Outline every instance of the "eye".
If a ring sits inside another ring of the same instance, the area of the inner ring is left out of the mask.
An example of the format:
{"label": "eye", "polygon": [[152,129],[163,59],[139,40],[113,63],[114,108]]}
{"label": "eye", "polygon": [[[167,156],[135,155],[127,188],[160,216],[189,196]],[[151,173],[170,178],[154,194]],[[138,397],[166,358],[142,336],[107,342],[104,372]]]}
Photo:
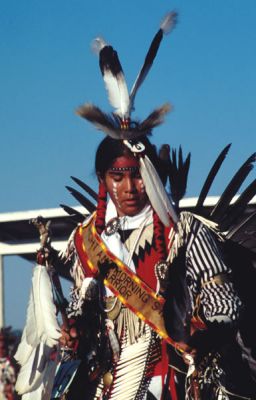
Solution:
{"label": "eye", "polygon": [[112,177],[115,182],[120,182],[122,180],[122,176],[114,176]]}
{"label": "eye", "polygon": [[123,178],[123,174],[119,173],[113,173],[110,175],[113,181],[116,182],[121,182]]}

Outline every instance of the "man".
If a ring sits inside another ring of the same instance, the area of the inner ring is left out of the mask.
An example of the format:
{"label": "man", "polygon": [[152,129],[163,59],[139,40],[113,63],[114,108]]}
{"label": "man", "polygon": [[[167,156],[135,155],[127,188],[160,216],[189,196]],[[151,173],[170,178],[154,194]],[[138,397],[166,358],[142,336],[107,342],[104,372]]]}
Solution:
{"label": "man", "polygon": [[[196,399],[203,398],[208,400],[227,393],[225,386],[226,375],[221,368],[219,351],[235,338],[241,310],[241,302],[231,281],[231,270],[223,261],[221,250],[221,237],[210,223],[206,224],[189,212],[178,215],[164,188],[158,173],[159,161],[156,151],[147,138],[153,128],[162,123],[169,106],[165,105],[155,110],[142,123],[131,119],[135,96],[151,67],[164,34],[169,32],[175,24],[176,13],[172,12],[167,15],[152,42],[143,66],[129,95],[117,53],[99,37],[95,42],[100,58],[100,66],[114,112],[108,115],[92,104],[86,104],[78,109],[78,114],[94,124],[107,135],[97,149],[95,167],[99,182],[99,190],[96,212],[75,229],[68,244],[63,268],[70,266],[74,284],[67,312],[69,321],[62,330],[60,339],[58,329],[54,330],[54,344],[58,338],[62,346],[62,366],[68,366],[66,359],[80,360],[77,372],[73,371],[67,385],[63,385],[62,378],[54,387],[52,397],[57,398],[63,396],[71,400],[88,399],[120,400],[181,399],[187,398]],[[186,383],[179,375],[187,376]]]}
{"label": "man", "polygon": [[[99,200],[96,214],[77,229],[68,247],[67,258],[73,258],[73,266],[72,272],[75,282],[72,301],[69,306],[69,317],[74,319],[81,342],[78,347],[78,356],[86,360],[80,369],[88,376],[90,381],[81,386],[81,371],[77,376],[71,386],[68,398],[83,398],[85,390],[89,398],[124,399],[146,398],[167,399],[177,396],[174,369],[170,369],[170,365],[176,368],[167,348],[168,343],[177,350],[184,368],[183,359],[194,362],[197,357],[202,358],[218,345],[222,344],[233,337],[239,317],[241,303],[229,278],[231,270],[223,263],[214,233],[191,214],[183,213],[175,225],[170,217],[169,227],[165,227],[152,207],[141,176],[139,159],[122,141],[106,138],[100,145],[96,154],[96,170],[99,180]],[[154,292],[159,302],[154,304],[160,306],[164,303],[165,324],[169,332],[168,336],[157,311],[152,307],[149,314],[146,306],[149,302],[149,292]],[[140,144],[144,146],[144,153],[150,154],[156,166],[158,161],[153,147],[147,139],[142,139]],[[207,326],[217,334],[218,330],[223,335],[222,340],[209,340],[209,334],[206,330]],[[98,253],[97,242],[100,247],[104,244],[102,253]],[[194,314],[199,310],[198,302],[200,298],[200,317]],[[97,239],[91,234],[94,225]],[[93,252],[98,254],[98,259],[96,264]],[[73,338],[66,335],[67,344]],[[204,335],[208,339],[203,347]],[[144,292],[140,290],[142,286],[147,288]],[[197,333],[198,327],[205,330]],[[123,268],[117,266],[121,261]]]}

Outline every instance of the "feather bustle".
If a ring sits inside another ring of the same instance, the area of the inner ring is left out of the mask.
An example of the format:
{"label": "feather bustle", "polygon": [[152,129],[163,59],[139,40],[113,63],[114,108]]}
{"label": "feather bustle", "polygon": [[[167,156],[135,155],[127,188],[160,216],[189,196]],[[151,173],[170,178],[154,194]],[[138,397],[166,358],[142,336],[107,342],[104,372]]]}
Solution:
{"label": "feather bustle", "polygon": [[237,192],[249,173],[253,168],[253,164],[256,159],[256,153],[253,153],[239,169],[233,177],[229,183],[221,196],[219,200],[213,209],[210,215],[212,220],[216,222],[220,222],[229,205],[230,202]]}
{"label": "feather bustle", "polygon": [[220,224],[220,229],[221,231],[225,231],[230,229],[231,225],[235,223],[245,210],[246,207],[252,198],[255,196],[256,192],[256,180],[254,180],[243,192],[236,201],[235,203],[230,206],[226,214]]}
{"label": "feather bustle", "polygon": [[182,147],[179,147],[178,158],[178,162],[177,159],[176,149],[172,149],[172,157],[169,157],[169,165],[168,163],[169,169],[169,180],[171,191],[172,198],[176,207],[179,208],[179,202],[184,196],[186,191],[187,185],[187,180],[190,164],[190,160],[191,154],[190,156],[190,152],[184,161],[183,158]]}
{"label": "feather bustle", "polygon": [[82,223],[84,221],[85,217],[85,216],[73,208],[64,204],[60,204],[60,208],[61,206],[65,212],[73,218],[71,218],[76,224],[78,223]]}
{"label": "feather bustle", "polygon": [[206,197],[213,182],[225,158],[231,146],[231,143],[224,148],[218,156],[209,172],[207,177],[204,183],[200,193],[198,197],[198,200],[196,205],[195,210],[196,213],[200,213],[204,202]]}
{"label": "feather bustle", "polygon": [[94,200],[98,201],[98,194],[90,187],[84,182],[78,178],[77,178],[73,176],[71,176],[71,179],[74,181],[88,193]]}
{"label": "feather bustle", "polygon": [[74,198],[79,201],[82,206],[86,208],[89,212],[90,213],[94,212],[96,208],[96,207],[92,202],[79,192],[75,189],[69,186],[66,186],[67,190],[71,193]]}

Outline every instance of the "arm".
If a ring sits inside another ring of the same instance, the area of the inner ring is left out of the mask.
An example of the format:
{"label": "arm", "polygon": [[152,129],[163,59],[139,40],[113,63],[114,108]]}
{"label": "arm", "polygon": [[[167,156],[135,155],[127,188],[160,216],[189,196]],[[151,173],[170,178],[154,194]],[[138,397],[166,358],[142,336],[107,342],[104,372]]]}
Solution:
{"label": "arm", "polygon": [[224,263],[222,257],[216,238],[209,228],[194,218],[192,222],[187,244],[186,260],[187,264],[187,274],[193,309],[199,312],[200,315],[207,327],[206,331],[197,331],[193,333],[188,343],[192,348],[196,348],[201,353],[205,353],[222,345],[228,341],[236,333],[236,329],[239,319],[242,304],[233,286],[231,279],[231,271]]}

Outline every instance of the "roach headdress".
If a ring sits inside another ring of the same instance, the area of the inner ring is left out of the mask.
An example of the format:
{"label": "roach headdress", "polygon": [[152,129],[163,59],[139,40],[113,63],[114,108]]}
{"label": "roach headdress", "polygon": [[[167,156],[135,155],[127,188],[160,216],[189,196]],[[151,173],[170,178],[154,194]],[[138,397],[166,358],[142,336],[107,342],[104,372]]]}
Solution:
{"label": "roach headdress", "polygon": [[167,195],[160,179],[153,165],[145,153],[145,148],[143,144],[137,140],[141,137],[150,134],[153,128],[159,125],[164,121],[164,117],[170,109],[170,105],[167,103],[154,110],[146,119],[140,122],[131,120],[131,114],[134,109],[134,101],[139,88],[145,79],[153,63],[164,35],[169,33],[175,26],[177,18],[177,13],[173,11],[168,13],[163,20],[158,31],[154,37],[145,58],[144,63],[135,81],[129,94],[122,67],[116,51],[101,38],[96,38],[93,42],[93,48],[99,55],[99,64],[108,95],[109,101],[114,109],[113,113],[105,113],[98,107],[92,104],[88,103],[82,106],[77,110],[77,114],[91,122],[100,130],[114,139],[123,140],[126,146],[140,158],[140,171],[145,185],[146,191],[153,207],[159,216],[164,225],[169,226],[171,216],[175,223],[178,219]]}

